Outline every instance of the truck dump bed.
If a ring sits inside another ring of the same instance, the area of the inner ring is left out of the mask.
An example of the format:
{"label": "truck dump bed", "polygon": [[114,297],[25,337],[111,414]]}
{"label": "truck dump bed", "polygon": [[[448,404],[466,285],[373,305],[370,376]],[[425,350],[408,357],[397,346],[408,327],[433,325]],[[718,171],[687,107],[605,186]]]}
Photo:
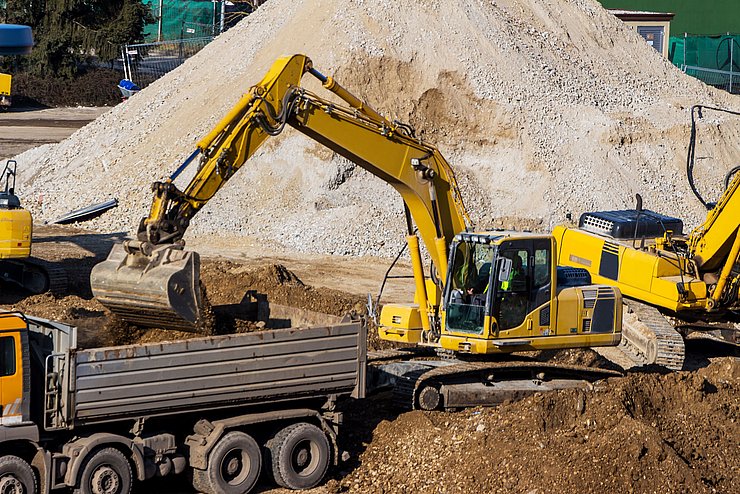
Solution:
{"label": "truck dump bed", "polygon": [[201,338],[160,343],[70,351],[68,370],[65,374],[67,392],[61,404],[63,419],[66,427],[138,417],[162,415],[271,402],[326,397],[330,395],[364,396],[366,341],[364,325],[358,321],[328,326],[270,330],[252,333]]}

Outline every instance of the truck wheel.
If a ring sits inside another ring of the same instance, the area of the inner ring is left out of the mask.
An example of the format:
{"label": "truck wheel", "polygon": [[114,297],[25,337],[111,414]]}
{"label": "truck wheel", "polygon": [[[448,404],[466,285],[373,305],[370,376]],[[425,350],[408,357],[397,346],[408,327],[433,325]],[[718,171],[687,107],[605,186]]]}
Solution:
{"label": "truck wheel", "polygon": [[193,470],[193,485],[198,489],[211,494],[245,494],[251,491],[259,478],[262,460],[260,447],[252,437],[242,432],[235,431],[228,433],[221,438],[209,454],[207,470]]}
{"label": "truck wheel", "polygon": [[132,483],[132,473],[130,465],[123,453],[114,448],[106,448],[98,451],[86,460],[82,472],[78,486],[75,492],[81,494],[130,494]]}
{"label": "truck wheel", "polygon": [[305,423],[297,423],[282,429],[269,444],[269,450],[271,458],[273,478],[278,485],[291,489],[308,489],[316,486],[323,478],[328,468],[330,460],[330,447],[328,439],[321,429],[311,424]]}
{"label": "truck wheel", "polygon": [[8,455],[0,458],[0,493],[5,494],[35,494],[36,490],[36,478],[30,465],[22,459],[13,455]]}

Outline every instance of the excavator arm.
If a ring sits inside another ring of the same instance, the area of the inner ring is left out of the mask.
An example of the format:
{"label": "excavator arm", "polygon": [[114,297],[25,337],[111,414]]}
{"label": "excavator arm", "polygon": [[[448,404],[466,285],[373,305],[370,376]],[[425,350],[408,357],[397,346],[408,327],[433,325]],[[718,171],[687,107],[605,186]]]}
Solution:
{"label": "excavator arm", "polygon": [[699,271],[713,287],[711,291],[711,298],[708,302],[708,310],[721,307],[737,308],[740,303],[738,292],[740,285],[740,266],[737,265],[740,252],[740,173],[735,172],[733,177],[731,172],[728,177],[726,190],[708,214],[704,222],[692,231],[688,239],[689,252]]}
{"label": "excavator arm", "polygon": [[[278,135],[289,125],[355,163],[394,187],[404,200],[417,300],[425,329],[429,329],[429,320],[436,314],[440,295],[428,293],[414,223],[440,276],[445,279],[447,268],[447,248],[455,234],[465,230],[470,221],[462,202],[452,169],[437,150],[415,138],[411,127],[388,120],[336,82],[314,69],[310,60],[301,54],[277,60],[261,82],[251,89],[197,146],[195,150],[167,181],[154,183],[154,197],[149,215],[142,220],[136,239],[114,247],[108,259],[94,268],[91,279],[94,295],[106,306],[126,320],[139,325],[192,329],[198,327],[200,314],[199,261],[196,253],[184,250],[183,237],[192,218],[245,163],[268,137]],[[315,95],[300,86],[301,79],[307,72],[318,78],[324,87],[343,100],[348,106],[340,105]],[[198,171],[182,192],[174,184],[174,180],[197,158]]]}

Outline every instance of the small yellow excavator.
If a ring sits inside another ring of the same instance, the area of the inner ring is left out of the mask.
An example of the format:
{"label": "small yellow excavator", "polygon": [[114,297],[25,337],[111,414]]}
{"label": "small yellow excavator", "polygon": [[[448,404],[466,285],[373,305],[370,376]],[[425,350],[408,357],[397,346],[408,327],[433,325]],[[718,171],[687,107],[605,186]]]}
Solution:
{"label": "small yellow excavator", "polygon": [[30,212],[22,207],[19,199],[15,192],[17,165],[16,160],[8,160],[0,177],[3,182],[4,187],[0,194],[0,281],[14,284],[33,294],[43,293],[47,291],[58,293],[64,291],[67,286],[67,276],[65,271],[49,262],[31,256],[33,223],[32,216]]}
{"label": "small yellow excavator", "polygon": [[[386,304],[381,311],[379,330],[382,339],[432,347],[443,352],[481,355],[531,350],[616,345],[620,342],[622,296],[617,288],[590,284],[587,270],[557,267],[555,238],[550,235],[504,231],[473,231],[451,168],[437,149],[422,142],[408,125],[390,121],[329,77],[322,75],[304,55],[278,59],[262,81],[251,89],[199,144],[195,150],[167,181],[155,183],[150,214],[140,222],[137,238],[114,246],[107,260],[94,267],[90,280],[95,298],[123,319],[136,325],[197,330],[201,309],[198,254],[184,249],[183,237],[193,216],[211,199],[268,137],[278,135],[289,125],[391,184],[403,197],[408,233],[407,239],[416,287],[414,304]],[[299,85],[304,74],[312,74],[347,106],[319,97]],[[199,160],[197,173],[184,190],[179,190],[172,181],[194,160]],[[424,242],[432,264],[429,274],[425,273],[418,237]]]}
{"label": "small yellow excavator", "polygon": [[636,208],[632,210],[588,212],[580,216],[578,228],[555,227],[553,233],[558,246],[558,262],[563,265],[587,269],[593,281],[617,287],[624,295],[628,310],[624,320],[623,341],[638,360],[680,371],[684,360],[684,343],[681,333],[697,330],[718,332],[733,343],[737,341],[736,325],[740,320],[740,166],[734,167],[726,175],[724,192],[716,203],[707,202],[699,193],[694,183],[693,172],[696,141],[696,116],[707,110],[714,110],[740,115],[731,111],[697,105],[692,108],[692,129],[687,160],[687,173],[691,189],[708,210],[705,221],[687,235],[683,235],[683,221],[642,208],[642,200],[638,195]]}

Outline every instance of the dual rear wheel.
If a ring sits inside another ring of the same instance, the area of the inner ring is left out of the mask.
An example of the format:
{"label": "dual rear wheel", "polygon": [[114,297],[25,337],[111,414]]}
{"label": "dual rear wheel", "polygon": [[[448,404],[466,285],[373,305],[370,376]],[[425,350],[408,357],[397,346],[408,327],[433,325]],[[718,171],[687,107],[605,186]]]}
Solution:
{"label": "dual rear wheel", "polygon": [[209,454],[207,470],[193,470],[193,484],[196,489],[207,494],[247,494],[256,484],[262,470],[263,458],[266,464],[266,469],[278,485],[292,489],[306,489],[316,486],[323,478],[328,468],[331,456],[329,442],[323,431],[314,425],[307,423],[296,423],[288,426],[278,432],[267,444],[263,455],[262,449],[252,437],[245,433],[237,431],[230,432],[224,435]]}

